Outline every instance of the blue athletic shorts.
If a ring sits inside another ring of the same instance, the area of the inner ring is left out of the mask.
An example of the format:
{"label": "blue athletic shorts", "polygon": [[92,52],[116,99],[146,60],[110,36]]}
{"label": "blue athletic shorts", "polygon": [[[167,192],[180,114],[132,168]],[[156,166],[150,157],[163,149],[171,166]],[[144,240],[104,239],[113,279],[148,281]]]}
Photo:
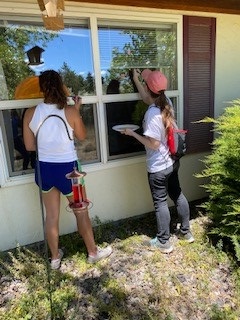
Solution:
{"label": "blue athletic shorts", "polygon": [[[40,170],[41,176],[41,190],[44,192],[48,192],[54,188],[54,187],[58,189],[63,195],[68,196],[72,194],[72,186],[71,179],[66,179],[66,174],[67,174],[73,171],[74,167],[76,167],[80,172],[81,170],[80,161],[76,161],[65,163],[55,163],[45,162],[39,161]],[[38,171],[38,167],[36,164],[35,173],[35,181],[38,186],[39,186]],[[82,179],[81,183],[84,184],[84,182]]]}

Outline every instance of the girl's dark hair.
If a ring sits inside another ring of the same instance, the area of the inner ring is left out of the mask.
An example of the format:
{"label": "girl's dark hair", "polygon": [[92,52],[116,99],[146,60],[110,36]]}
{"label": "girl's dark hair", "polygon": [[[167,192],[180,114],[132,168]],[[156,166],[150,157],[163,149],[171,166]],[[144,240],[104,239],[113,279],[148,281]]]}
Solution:
{"label": "girl's dark hair", "polygon": [[153,92],[148,88],[151,96],[154,100],[155,98],[155,105],[160,108],[163,122],[164,126],[166,130],[166,134],[167,134],[169,129],[175,122],[175,120],[172,107],[169,103],[169,101],[165,94],[165,91],[163,90],[159,91],[159,93],[157,94]]}
{"label": "girl's dark hair", "polygon": [[44,96],[44,102],[47,103],[57,104],[58,109],[62,109],[66,106],[67,102],[67,98],[62,79],[58,72],[57,72],[53,70],[48,70],[43,72],[42,72],[39,77],[39,82],[40,90],[43,92]]}

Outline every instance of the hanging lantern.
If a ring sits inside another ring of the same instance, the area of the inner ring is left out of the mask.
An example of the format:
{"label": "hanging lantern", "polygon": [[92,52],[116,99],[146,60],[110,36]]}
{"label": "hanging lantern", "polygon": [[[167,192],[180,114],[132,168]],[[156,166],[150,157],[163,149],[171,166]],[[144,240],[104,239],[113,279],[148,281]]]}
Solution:
{"label": "hanging lantern", "polygon": [[37,0],[40,8],[40,10],[44,12],[42,16],[45,28],[49,30],[59,30],[64,29],[64,25],[63,16],[64,15],[60,14],[60,10],[65,10],[64,4],[64,0]]}
{"label": "hanging lantern", "polygon": [[88,207],[89,203],[89,201],[85,198],[85,194],[83,191],[83,177],[87,174],[84,172],[80,172],[74,167],[73,171],[67,174],[66,173],[66,178],[71,180],[73,195],[73,202],[70,206],[70,208],[77,210],[82,210]]}

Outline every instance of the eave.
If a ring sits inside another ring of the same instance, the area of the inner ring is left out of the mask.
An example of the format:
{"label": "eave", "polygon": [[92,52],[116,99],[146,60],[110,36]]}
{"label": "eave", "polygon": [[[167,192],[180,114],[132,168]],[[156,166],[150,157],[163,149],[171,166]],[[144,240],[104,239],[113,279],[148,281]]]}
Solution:
{"label": "eave", "polygon": [[[190,11],[209,12],[217,13],[236,14],[240,14],[240,0],[130,0],[132,1],[126,0],[71,0],[71,2],[88,3],[92,3],[112,5],[125,6],[141,7],[162,9]],[[70,0],[66,0],[66,2]]]}

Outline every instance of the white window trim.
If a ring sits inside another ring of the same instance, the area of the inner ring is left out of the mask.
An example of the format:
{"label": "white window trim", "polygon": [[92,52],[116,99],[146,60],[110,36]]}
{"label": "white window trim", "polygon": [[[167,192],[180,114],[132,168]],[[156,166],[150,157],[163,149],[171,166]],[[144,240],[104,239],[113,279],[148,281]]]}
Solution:
{"label": "white window trim", "polygon": [[[183,125],[183,56],[182,52],[183,38],[182,32],[183,28],[182,21],[182,15],[170,14],[164,14],[161,10],[112,6],[106,5],[96,5],[77,3],[66,3],[64,15],[64,20],[68,23],[78,22],[78,17],[85,18],[89,18],[91,29],[95,32],[91,32],[92,38],[92,47],[94,54],[93,61],[95,74],[100,74],[100,58],[98,50],[98,38],[97,26],[98,20],[111,20],[115,23],[130,24],[139,22],[148,24],[148,26],[153,24],[155,25],[160,22],[177,23],[177,50],[178,90],[167,92],[169,97],[177,97],[178,105],[179,126]],[[111,96],[102,95],[102,85],[99,76],[96,79],[96,96],[89,96],[83,97],[83,104],[89,104],[96,103],[99,111],[97,113],[98,119],[101,159],[101,163],[85,164],[83,169],[89,172],[98,171],[104,169],[145,162],[145,156],[135,156],[131,158],[125,158],[107,161],[107,138],[104,114],[104,103],[111,101]],[[27,14],[20,1],[13,2],[1,1],[0,8],[0,20],[24,21],[26,22],[41,21],[40,14],[36,4],[26,3],[28,9]],[[32,183],[34,178],[33,174],[22,175],[13,177],[8,177],[8,172],[7,165],[2,137],[2,133],[0,131],[0,168],[0,180],[1,186],[11,186],[21,184]],[[0,110],[5,110],[11,108],[24,108],[33,106],[42,101],[41,99],[29,100],[7,101],[0,101]],[[119,101],[124,100],[134,100],[139,98],[137,93],[123,95],[118,97]]]}

